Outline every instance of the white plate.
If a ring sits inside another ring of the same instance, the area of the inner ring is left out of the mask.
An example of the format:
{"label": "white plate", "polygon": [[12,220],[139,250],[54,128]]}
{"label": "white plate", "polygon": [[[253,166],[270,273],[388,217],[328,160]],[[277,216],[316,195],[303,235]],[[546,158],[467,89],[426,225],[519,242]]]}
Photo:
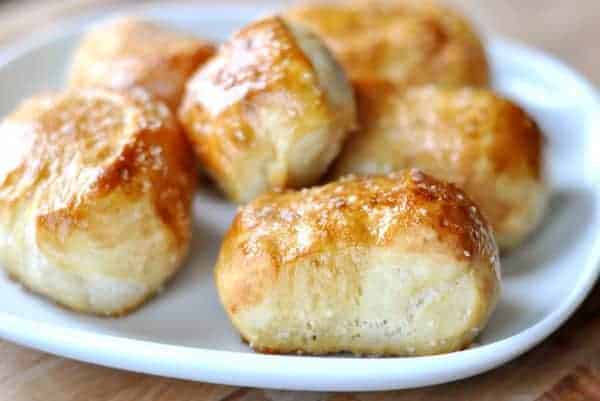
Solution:
{"label": "white plate", "polygon": [[[499,306],[475,347],[461,352],[430,357],[371,359],[350,358],[345,356],[313,357],[263,355],[250,351],[230,325],[218,301],[212,278],[212,270],[222,235],[235,210],[213,193],[200,193],[195,202],[195,229],[192,255],[188,264],[163,294],[132,315],[121,319],[96,318],[71,313],[27,292],[0,274],[0,336],[25,345],[68,357],[123,369],[194,380],[248,386],[313,390],[378,390],[415,387],[450,381],[474,375],[497,366],[525,352],[550,334],[571,314],[589,292],[598,276],[600,249],[596,232],[600,222],[600,206],[597,188],[600,165],[600,104],[593,88],[583,79],[562,64],[539,52],[495,38],[488,45],[496,88],[525,106],[537,119],[549,137],[548,172],[553,191],[550,210],[541,229],[520,249],[503,259],[504,289]],[[69,56],[83,26],[95,18],[89,17],[63,24],[57,32],[48,32],[17,47],[0,52],[0,114],[9,113],[20,100],[37,91],[61,86]],[[214,39],[219,39],[266,10],[246,7],[214,7],[204,8],[165,6],[144,8],[138,12]]]}

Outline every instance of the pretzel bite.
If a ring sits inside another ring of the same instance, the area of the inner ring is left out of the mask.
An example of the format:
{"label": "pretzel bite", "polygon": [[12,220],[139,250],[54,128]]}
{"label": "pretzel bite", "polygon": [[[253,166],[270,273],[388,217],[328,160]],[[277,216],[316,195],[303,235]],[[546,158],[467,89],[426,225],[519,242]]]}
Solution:
{"label": "pretzel bite", "polygon": [[544,138],[535,122],[517,105],[484,89],[446,89],[430,87],[412,89],[405,92],[386,85],[361,85],[358,91],[360,116],[363,129],[351,138],[342,152],[334,169],[334,178],[350,173],[364,174],[385,173],[409,167],[417,167],[441,179],[452,182],[463,188],[479,206],[493,227],[500,248],[507,249],[517,246],[536,228],[543,216],[548,196],[543,177],[543,156]]}
{"label": "pretzel bite", "polygon": [[203,165],[229,197],[236,202],[246,202],[269,189],[308,186],[318,180],[338,153],[348,131],[355,127],[355,107],[353,93],[344,73],[318,38],[301,27],[290,24],[277,17],[271,17],[252,24],[238,32],[221,48],[216,56],[197,72],[188,84],[186,94],[179,112],[180,119]]}
{"label": "pretzel bite", "polygon": [[0,124],[0,262],[9,275],[30,289],[76,311],[105,315],[121,315],[135,308],[157,291],[180,266],[187,252],[191,233],[190,207],[195,181],[193,159],[173,116],[163,103],[153,101],[142,89],[125,94],[98,89],[40,95],[27,101]]}
{"label": "pretzel bite", "polygon": [[488,65],[483,46],[471,26],[463,17],[452,11],[438,6],[433,2],[407,1],[391,1],[385,2],[359,1],[354,3],[338,4],[317,3],[296,7],[286,13],[286,18],[304,24],[320,35],[346,69],[353,81],[372,80],[387,80],[403,86],[426,84],[437,84],[451,86],[484,85],[488,83]]}
{"label": "pretzel bite", "polygon": [[324,354],[346,351],[362,355],[422,355],[449,352],[467,347],[485,325],[498,299],[500,282],[498,250],[490,228],[474,204],[456,187],[414,170],[389,175],[347,179],[320,187],[293,192],[267,194],[240,209],[225,237],[216,267],[216,283],[221,300],[233,324],[254,349],[262,352]]}
{"label": "pretzel bite", "polygon": [[123,18],[109,21],[96,27],[85,35],[76,51],[71,67],[69,80],[72,87],[99,87],[118,90],[128,90],[135,87],[142,87],[159,99],[165,101],[173,111],[181,100],[186,82],[196,69],[210,58],[215,52],[214,46],[208,42],[164,28],[152,22],[130,18]]}

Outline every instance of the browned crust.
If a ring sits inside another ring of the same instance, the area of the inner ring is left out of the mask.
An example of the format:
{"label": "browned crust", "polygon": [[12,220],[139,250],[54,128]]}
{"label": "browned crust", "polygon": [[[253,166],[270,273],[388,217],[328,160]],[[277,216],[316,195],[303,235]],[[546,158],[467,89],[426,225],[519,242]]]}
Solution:
{"label": "browned crust", "polygon": [[[228,234],[244,233],[243,252],[247,255],[259,255],[264,252],[280,261],[290,262],[300,257],[332,247],[387,246],[394,242],[397,231],[414,226],[428,226],[446,240],[452,241],[458,258],[464,258],[464,251],[477,255],[488,252],[489,238],[480,238],[473,233],[487,230],[487,224],[473,203],[456,186],[442,182],[417,170],[403,171],[385,176],[354,177],[349,176],[340,181],[320,187],[296,191],[276,192],[262,196],[239,211]],[[302,224],[308,224],[315,232],[309,245],[299,247],[297,243],[297,227]],[[392,217],[384,219],[383,213],[390,213]]]}
{"label": "browned crust", "polygon": [[[253,123],[256,118],[256,109],[262,107],[272,107],[271,102],[285,102],[291,114],[301,116],[322,115],[334,118],[334,112],[331,108],[325,92],[319,83],[315,68],[301,48],[286,23],[280,17],[271,17],[250,24],[238,32],[220,48],[216,56],[195,74],[188,83],[186,95],[179,110],[179,117],[204,167],[220,182],[219,178],[229,174],[238,158],[265,140],[254,131]],[[293,186],[293,182],[285,182],[282,186]]]}
{"label": "browned crust", "polygon": [[[397,132],[399,137],[414,137],[415,142],[421,141],[426,129],[428,134],[436,138],[432,145],[438,147],[430,153],[439,153],[438,160],[460,159],[454,164],[459,166],[463,175],[467,175],[476,160],[486,156],[493,164],[495,173],[505,172],[520,173],[537,178],[541,178],[543,163],[543,151],[545,140],[537,123],[517,104],[486,89],[464,88],[443,88],[430,86],[418,88],[403,88],[386,82],[364,81],[355,86],[361,131],[356,134],[355,141],[348,141],[348,149],[358,146],[372,136],[381,135],[384,131]],[[483,144],[483,134],[491,132],[490,143]],[[449,141],[460,139],[460,146],[449,146]]]}
{"label": "browned crust", "polygon": [[[5,139],[12,138],[16,156],[12,163],[0,165],[0,217],[2,224],[14,225],[22,210],[30,210],[35,220],[38,245],[51,248],[60,253],[72,234],[78,231],[85,232],[100,244],[111,245],[115,240],[109,236],[115,231],[96,226],[90,227],[90,213],[111,213],[104,208],[120,209],[122,201],[134,203],[141,199],[149,199],[153,211],[164,225],[169,241],[169,250],[177,260],[169,261],[164,271],[177,271],[187,251],[191,234],[191,222],[190,207],[195,187],[194,160],[190,149],[173,116],[165,105],[151,98],[146,92],[139,90],[126,94],[100,89],[87,90],[74,90],[35,97],[25,102],[4,121],[0,129]],[[126,314],[143,303],[144,299],[109,314],[114,316]],[[115,193],[119,194],[117,202],[101,206],[102,200]],[[22,263],[9,257],[6,263]]]}
{"label": "browned crust", "polygon": [[523,234],[531,230],[537,222],[524,222],[517,232],[506,224],[518,214],[532,208],[543,207],[534,200],[540,191],[545,192],[543,172],[545,139],[538,125],[520,106],[488,90],[468,88],[455,89],[435,87],[405,88],[386,83],[365,81],[355,86],[361,130],[350,137],[332,170],[333,179],[349,173],[358,173],[370,163],[380,172],[391,171],[409,167],[419,168],[437,177],[454,183],[463,188],[480,207],[499,235],[512,235],[510,242],[519,242]]}
{"label": "browned crust", "polygon": [[357,1],[346,4],[320,4],[314,3],[294,8],[285,14],[288,19],[303,23],[320,34],[346,68],[354,81],[371,80],[390,80],[403,85],[415,85],[433,83],[453,86],[472,85],[476,86],[487,85],[489,81],[489,68],[482,44],[465,18],[450,10],[439,6],[433,2],[393,1]]}
{"label": "browned crust", "polygon": [[[14,114],[6,119],[3,127],[5,135],[14,135],[31,145],[14,169],[0,172],[0,204],[4,209],[25,201],[36,191],[44,208],[37,211],[38,222],[52,232],[60,227],[75,228],[80,222],[85,205],[119,188],[132,198],[151,193],[157,213],[181,244],[187,242],[190,223],[188,209],[194,190],[193,157],[173,117],[165,107],[152,99],[144,92],[123,94],[102,90],[74,91],[37,97],[24,103]],[[79,175],[70,176],[68,171],[80,171]],[[73,129],[61,131],[73,123]]]}
{"label": "browned crust", "polygon": [[[226,307],[228,313],[234,314],[239,310],[259,303],[270,285],[276,282],[279,271],[296,260],[311,255],[352,248],[387,247],[397,245],[398,238],[402,238],[402,248],[418,252],[440,252],[453,254],[457,260],[480,262],[498,269],[497,246],[490,227],[472,201],[459,188],[433,178],[416,170],[395,173],[387,176],[351,177],[317,188],[264,195],[239,210],[223,242],[216,270],[217,287],[229,297]],[[428,229],[432,234],[431,240],[426,240],[421,232]],[[307,230],[311,234],[300,239],[299,230]],[[410,232],[421,233],[412,237],[405,234]]]}
{"label": "browned crust", "polygon": [[79,48],[76,50],[70,74],[70,85],[76,87],[102,87],[119,90],[127,90],[137,87],[144,88],[158,98],[166,102],[171,109],[175,110],[181,100],[187,79],[193,74],[196,69],[214,55],[216,48],[212,43],[178,32],[170,30],[152,22],[133,18],[124,18],[111,21],[97,27],[84,36]]}

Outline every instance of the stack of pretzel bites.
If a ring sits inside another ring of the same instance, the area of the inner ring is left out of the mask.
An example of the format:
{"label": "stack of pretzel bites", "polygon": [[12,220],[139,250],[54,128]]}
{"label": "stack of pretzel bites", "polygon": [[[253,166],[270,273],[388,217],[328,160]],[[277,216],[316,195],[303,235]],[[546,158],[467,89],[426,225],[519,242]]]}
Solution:
{"label": "stack of pretzel bites", "polygon": [[259,352],[322,354],[342,352],[373,356],[435,355],[467,348],[484,328],[499,299],[501,287],[500,254],[522,244],[542,220],[548,195],[543,176],[543,134],[522,108],[488,89],[490,74],[483,46],[466,19],[428,0],[356,0],[349,3],[308,4],[257,20],[236,32],[218,48],[203,40],[147,21],[125,18],[107,21],[86,33],[74,55],[67,89],[26,99],[0,126],[0,146],[11,147],[10,159],[0,161],[0,261],[9,275],[33,291],[76,311],[113,316],[130,312],[160,290],[182,265],[190,245],[192,220],[191,204],[200,170],[208,174],[227,199],[241,205],[224,239],[215,268],[216,285],[224,309],[244,340]]}

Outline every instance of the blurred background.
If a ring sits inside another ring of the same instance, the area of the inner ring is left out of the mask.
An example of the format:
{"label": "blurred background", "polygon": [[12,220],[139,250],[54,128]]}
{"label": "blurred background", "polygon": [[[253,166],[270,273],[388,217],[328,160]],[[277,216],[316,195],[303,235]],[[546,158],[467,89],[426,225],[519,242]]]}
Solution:
{"label": "blurred background", "polygon": [[[482,33],[488,34],[493,33],[519,40],[552,53],[570,64],[584,74],[598,86],[600,86],[600,58],[598,54],[600,33],[600,0],[442,0],[441,2],[459,9],[470,17]],[[124,4],[142,4],[146,1],[116,0],[0,0],[0,45],[32,31],[49,27],[62,17],[75,15],[100,9],[109,10]],[[265,0],[219,0],[220,3],[248,3],[255,1],[264,4]],[[193,1],[178,1],[182,3],[210,3],[210,0],[195,0]],[[275,1],[271,0],[274,5],[294,3],[288,0]]]}

